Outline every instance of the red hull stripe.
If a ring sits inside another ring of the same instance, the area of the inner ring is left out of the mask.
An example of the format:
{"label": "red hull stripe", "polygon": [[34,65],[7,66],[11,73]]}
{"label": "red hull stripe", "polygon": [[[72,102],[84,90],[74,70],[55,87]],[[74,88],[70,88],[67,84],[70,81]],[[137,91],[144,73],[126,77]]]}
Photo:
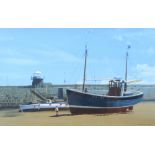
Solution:
{"label": "red hull stripe", "polygon": [[115,107],[101,107],[87,106],[77,106],[71,105],[68,107],[73,108],[77,108],[86,109],[90,108],[88,109],[115,109],[126,108],[131,107],[131,105],[127,106]]}

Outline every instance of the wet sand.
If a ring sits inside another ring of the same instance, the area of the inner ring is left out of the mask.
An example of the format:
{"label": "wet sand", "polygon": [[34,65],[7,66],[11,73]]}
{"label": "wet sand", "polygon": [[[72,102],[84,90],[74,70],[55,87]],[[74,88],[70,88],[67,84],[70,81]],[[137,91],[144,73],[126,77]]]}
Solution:
{"label": "wet sand", "polygon": [[115,114],[109,114],[103,115],[105,114],[79,115],[71,115],[69,111],[60,111],[58,117],[55,116],[55,111],[51,111],[31,112],[18,112],[18,109],[2,110],[0,110],[0,125],[7,126],[105,126],[154,126],[155,124],[155,102],[144,102],[146,103],[141,103],[135,106],[134,105],[134,110],[132,112]]}

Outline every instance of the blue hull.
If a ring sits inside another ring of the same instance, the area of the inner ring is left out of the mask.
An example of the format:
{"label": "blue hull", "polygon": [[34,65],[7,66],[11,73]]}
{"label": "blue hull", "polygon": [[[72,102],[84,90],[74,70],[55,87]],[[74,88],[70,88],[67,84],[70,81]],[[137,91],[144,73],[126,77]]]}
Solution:
{"label": "blue hull", "polygon": [[67,93],[68,103],[70,107],[70,110],[72,114],[87,113],[107,113],[120,112],[124,112],[130,110],[132,110],[134,105],[142,101],[143,94],[142,92],[138,92],[134,94],[136,95],[124,96],[113,96],[99,95],[95,95],[78,91],[74,90],[67,90]]}

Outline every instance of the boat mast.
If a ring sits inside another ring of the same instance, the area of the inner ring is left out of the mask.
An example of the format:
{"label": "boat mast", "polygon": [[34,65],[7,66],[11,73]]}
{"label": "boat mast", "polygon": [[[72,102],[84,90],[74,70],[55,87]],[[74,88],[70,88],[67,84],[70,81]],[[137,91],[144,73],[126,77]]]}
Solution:
{"label": "boat mast", "polygon": [[128,65],[128,50],[126,53],[126,62],[125,75],[125,80],[127,83],[127,77]]}
{"label": "boat mast", "polygon": [[131,47],[132,46],[128,45],[126,55],[126,62],[125,75],[125,86],[124,91],[128,90],[127,89],[127,83],[128,69],[128,51]]}
{"label": "boat mast", "polygon": [[85,47],[85,58],[84,69],[83,82],[82,90],[84,93],[85,89],[85,85],[86,77],[86,73],[87,59],[87,44]]}

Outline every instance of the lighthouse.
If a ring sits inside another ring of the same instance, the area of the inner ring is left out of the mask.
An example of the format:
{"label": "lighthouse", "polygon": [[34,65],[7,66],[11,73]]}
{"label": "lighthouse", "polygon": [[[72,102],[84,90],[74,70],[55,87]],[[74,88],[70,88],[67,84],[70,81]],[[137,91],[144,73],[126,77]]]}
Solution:
{"label": "lighthouse", "polygon": [[32,82],[32,88],[40,87],[43,86],[43,79],[44,79],[41,72],[40,71],[36,71],[31,78]]}

